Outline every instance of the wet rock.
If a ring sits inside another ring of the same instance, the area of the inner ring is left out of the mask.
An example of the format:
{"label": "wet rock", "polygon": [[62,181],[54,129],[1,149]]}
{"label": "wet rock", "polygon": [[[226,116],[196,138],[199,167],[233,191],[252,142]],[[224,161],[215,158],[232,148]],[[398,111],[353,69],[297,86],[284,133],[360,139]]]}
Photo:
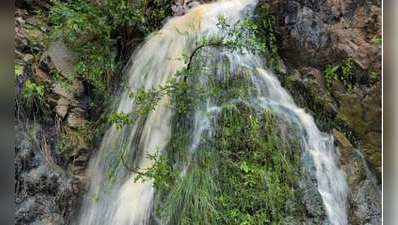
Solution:
{"label": "wet rock", "polygon": [[344,165],[349,163],[350,157],[352,153],[354,148],[353,146],[343,133],[342,133],[335,129],[333,129],[333,135],[337,141],[341,156],[341,163]]}
{"label": "wet rock", "polygon": [[379,85],[375,85],[375,86],[367,90],[354,89],[351,93],[338,95],[336,92],[340,104],[338,118],[346,122],[355,133],[360,137],[363,144],[363,150],[365,157],[380,174],[381,172],[381,91]]}
{"label": "wet rock", "polygon": [[285,5],[278,7],[278,14],[281,22],[277,28],[279,33],[284,33],[280,46],[281,55],[296,65],[306,65],[311,66],[329,61],[332,56],[337,53],[330,48],[330,34],[328,26],[323,22],[318,14],[311,9],[295,1],[288,1]]}
{"label": "wet rock", "polygon": [[37,224],[41,224],[45,221],[50,221],[57,222],[54,224],[64,224],[63,221],[60,210],[55,203],[55,198],[50,198],[46,196],[42,195],[36,195],[38,196],[28,198],[27,200],[17,206],[18,208],[16,211],[16,218],[15,223],[16,225]]}
{"label": "wet rock", "polygon": [[291,93],[294,98],[296,103],[301,107],[307,108],[315,115],[323,115],[315,118],[318,125],[321,129],[330,128],[328,118],[333,118],[337,113],[337,106],[333,98],[329,95],[324,83],[324,79],[320,71],[314,68],[310,67],[303,67],[298,70],[295,70],[289,74],[284,82],[283,82],[286,89]]}
{"label": "wet rock", "polygon": [[34,222],[32,225],[58,225],[65,224],[63,219],[61,215],[57,214],[53,214],[49,216]]}
{"label": "wet rock", "polygon": [[376,225],[381,224],[381,191],[379,188],[374,185],[370,179],[367,179],[360,184],[354,192],[352,199],[353,203],[353,207],[351,211],[352,219],[352,225],[358,225],[363,224]]}
{"label": "wet rock", "polygon": [[43,148],[46,148],[38,141],[44,131],[35,126],[17,126],[17,132],[15,166],[16,187],[15,200],[16,205],[15,214],[15,224],[20,225],[45,224],[69,224],[63,219],[71,215],[66,209],[71,208],[71,205],[76,204],[77,197],[73,192],[69,185],[70,179],[66,173],[57,164],[49,164],[48,160],[45,156]]}
{"label": "wet rock", "polygon": [[50,1],[48,0],[16,0],[15,5],[18,7],[25,8],[30,10],[39,9],[39,8],[48,10],[50,7]]}
{"label": "wet rock", "polygon": [[69,90],[68,89],[67,91],[68,87],[65,87],[63,84],[59,83],[55,83],[52,88],[52,90],[53,92],[61,97],[63,97],[69,99],[73,99],[74,97],[73,93]]}

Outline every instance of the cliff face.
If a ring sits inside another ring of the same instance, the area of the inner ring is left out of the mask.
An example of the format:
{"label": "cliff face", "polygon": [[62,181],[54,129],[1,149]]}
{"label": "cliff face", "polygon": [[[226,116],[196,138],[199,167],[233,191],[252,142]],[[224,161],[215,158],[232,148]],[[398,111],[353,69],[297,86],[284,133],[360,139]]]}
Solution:
{"label": "cliff face", "polygon": [[[283,85],[294,97],[297,104],[311,112],[321,130],[333,134],[340,149],[340,164],[347,176],[350,188],[349,203],[350,224],[381,224],[381,42],[381,0],[263,0],[258,4],[267,6],[276,20],[275,26],[278,51],[283,63],[277,72]],[[62,42],[45,45],[43,41],[51,28],[43,26],[34,11],[38,9],[46,11],[51,8],[50,2],[45,0],[16,0],[16,52],[17,93],[21,98],[24,94],[24,83],[28,80],[34,80],[37,84],[45,86],[48,90],[42,99],[46,103],[37,108],[38,100],[28,104],[29,108],[17,101],[16,112],[18,121],[15,165],[16,169],[16,224],[68,224],[76,210],[85,185],[85,176],[84,172],[91,154],[95,151],[95,146],[80,137],[90,119],[99,121],[102,111],[90,109],[89,101],[92,87],[81,80],[75,79],[70,87],[63,86],[61,80],[68,77],[75,66],[75,57]],[[171,7],[175,15],[182,15],[190,8],[201,3],[194,1],[178,1]],[[58,149],[66,134],[73,134],[66,137],[73,140],[74,144],[67,155]],[[316,208],[320,202],[307,203],[308,208]],[[134,31],[129,30],[126,38],[132,39]],[[40,93],[40,88],[36,86],[36,92]],[[38,113],[45,118],[38,119]]]}
{"label": "cliff face", "polygon": [[[379,174],[381,170],[381,42],[381,14],[380,1],[362,1],[358,0],[344,1],[333,0],[307,1],[277,1],[269,0],[262,4],[268,4],[272,12],[276,17],[280,54],[288,68],[287,77],[296,85],[306,89],[305,94],[311,101],[302,102],[313,111],[319,120],[326,120],[316,115],[321,114],[331,120],[339,122],[337,128],[348,135],[350,140],[361,145],[366,159]],[[328,79],[326,70],[328,65],[341,67],[336,69],[336,76],[345,72],[340,70],[350,69],[350,74],[346,78]],[[349,68],[343,68],[348,59],[352,62]],[[319,100],[321,106],[316,109],[315,104],[310,104]]]}
{"label": "cliff face", "polygon": [[341,165],[347,176],[350,188],[350,224],[381,224],[381,124],[381,34],[381,1],[372,1],[352,0],[348,1],[332,0],[318,0],[288,1],[270,0],[259,3],[268,6],[276,19],[276,27],[279,53],[286,66],[280,72],[280,76],[284,85],[293,95],[297,103],[312,113],[321,129],[334,135],[341,154]]}
{"label": "cliff face", "polygon": [[[15,14],[15,55],[15,69],[17,84],[16,90],[17,94],[15,108],[16,122],[15,167],[16,191],[15,200],[16,204],[15,219],[15,224],[69,224],[78,202],[84,180],[83,173],[88,162],[89,156],[93,150],[85,141],[79,141],[77,136],[75,149],[67,154],[61,146],[68,134],[72,134],[85,126],[89,112],[87,102],[87,90],[82,81],[75,79],[70,87],[63,86],[58,76],[67,78],[74,69],[74,55],[61,43],[55,43],[50,46],[46,45],[46,37],[49,31],[47,26],[41,22],[40,18],[35,11],[40,10],[47,11],[50,6],[47,1],[17,1],[17,8]],[[58,71],[56,76],[54,71]]]}

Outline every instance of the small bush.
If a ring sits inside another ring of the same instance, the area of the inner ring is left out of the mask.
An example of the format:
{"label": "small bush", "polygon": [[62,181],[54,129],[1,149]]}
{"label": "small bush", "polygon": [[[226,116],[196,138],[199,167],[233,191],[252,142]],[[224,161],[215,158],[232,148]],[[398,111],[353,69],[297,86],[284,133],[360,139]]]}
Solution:
{"label": "small bush", "polygon": [[128,0],[107,0],[102,3],[97,5],[85,0],[75,0],[68,3],[56,1],[50,12],[49,19],[49,23],[52,28],[51,39],[61,39],[78,55],[78,63],[76,66],[76,76],[85,80],[94,87],[96,98],[94,99],[101,101],[109,91],[112,86],[114,80],[118,80],[124,63],[123,58],[129,58],[118,54],[118,49],[126,28],[131,27],[143,36],[150,33],[161,25],[161,21],[168,16],[171,12],[168,7],[171,2],[162,0],[150,1],[139,1],[131,5]]}

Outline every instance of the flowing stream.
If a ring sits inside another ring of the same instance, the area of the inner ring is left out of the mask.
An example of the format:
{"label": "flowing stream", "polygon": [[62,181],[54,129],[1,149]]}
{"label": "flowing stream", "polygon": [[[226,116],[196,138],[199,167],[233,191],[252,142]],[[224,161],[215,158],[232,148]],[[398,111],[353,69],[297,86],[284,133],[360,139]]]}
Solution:
{"label": "flowing stream", "polygon": [[[84,225],[144,225],[151,224],[154,205],[154,189],[151,181],[135,181],[135,174],[126,169],[123,163],[123,159],[133,160],[133,167],[143,170],[152,166],[154,161],[146,156],[164,150],[171,137],[171,120],[173,113],[169,105],[170,101],[169,97],[164,96],[147,118],[140,118],[132,125],[119,129],[113,126],[106,132],[97,155],[91,162],[88,172],[90,186],[82,205],[77,224]],[[338,167],[338,160],[333,142],[333,137],[319,131],[312,117],[302,109],[298,108],[287,91],[283,89],[275,76],[265,68],[264,63],[259,57],[248,53],[233,53],[228,51],[213,49],[206,52],[209,66],[221,65],[220,61],[228,61],[230,66],[226,69],[221,66],[215,72],[214,76],[220,79],[224,78],[227,69],[234,73],[241,68],[245,68],[255,90],[249,103],[259,109],[270,109],[280,117],[297,124],[304,150],[311,155],[315,166],[318,190],[322,198],[329,221],[333,225],[347,225],[346,204],[347,186],[344,175]],[[129,78],[128,84],[118,101],[117,112],[129,113],[135,109],[135,102],[128,94],[142,88],[147,90],[163,85],[179,70],[185,66],[182,56],[193,51],[197,42],[200,38],[214,36],[220,33],[217,23],[219,16],[224,16],[230,25],[249,15],[253,10],[257,2],[253,0],[228,0],[198,6],[183,16],[170,19],[160,31],[151,35],[139,50],[134,53],[127,74]],[[211,135],[211,116],[217,113],[219,106],[209,99],[206,105],[195,113],[191,149],[195,150],[204,134]],[[206,76],[202,77],[200,83],[206,84]]]}

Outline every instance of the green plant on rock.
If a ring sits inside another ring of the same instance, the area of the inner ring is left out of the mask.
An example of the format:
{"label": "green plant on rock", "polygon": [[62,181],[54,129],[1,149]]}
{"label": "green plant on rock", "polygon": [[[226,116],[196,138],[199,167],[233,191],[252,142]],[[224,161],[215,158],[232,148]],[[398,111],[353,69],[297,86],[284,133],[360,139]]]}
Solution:
{"label": "green plant on rock", "polygon": [[327,65],[327,66],[324,72],[324,75],[327,87],[331,87],[331,86],[336,79],[338,78],[337,73],[338,68],[339,70],[339,66],[335,66]]}
{"label": "green plant on rock", "polygon": [[15,65],[14,72],[16,77],[18,77],[22,75],[24,70],[24,67],[22,65],[16,64]]}
{"label": "green plant on rock", "polygon": [[374,44],[381,45],[383,44],[383,38],[380,34],[380,36],[375,36],[372,40]]}
{"label": "green plant on rock", "polygon": [[81,0],[75,0],[67,3],[56,1],[50,12],[49,19],[49,23],[52,28],[52,39],[62,39],[76,54],[78,58],[76,68],[76,76],[84,79],[93,86],[98,102],[102,99],[112,86],[113,81],[119,79],[118,77],[121,72],[123,61],[123,56],[116,54],[119,47],[121,38],[128,26],[139,31],[143,35],[147,34],[160,26],[163,19],[170,15],[171,10],[165,10],[170,3],[169,1],[139,1],[134,3],[133,7],[129,0],[107,0],[95,5],[89,1]]}
{"label": "green plant on rock", "polygon": [[342,74],[341,79],[342,80],[346,82],[349,82],[352,78],[353,73],[355,68],[354,60],[352,58],[348,58],[344,60],[342,65],[341,66],[342,70]]}
{"label": "green plant on rock", "polygon": [[379,73],[375,71],[371,71],[370,73],[370,77],[372,82],[376,82],[380,80],[381,76],[380,73]]}
{"label": "green plant on rock", "polygon": [[347,58],[340,64],[334,66],[330,65],[327,65],[324,74],[326,85],[329,89],[332,86],[333,82],[337,81],[338,80],[342,82],[345,85],[349,92],[353,89],[353,76],[356,69],[356,65],[353,59],[351,58]]}
{"label": "green plant on rock", "polygon": [[[163,86],[149,90],[139,90],[131,95],[139,111],[133,113],[143,116],[152,111],[163,96],[169,95],[174,112],[171,123],[171,139],[162,155],[147,156],[154,161],[153,166],[143,171],[134,171],[138,174],[137,180],[153,179],[156,190],[156,214],[163,224],[176,225],[207,225],[226,224],[230,225],[283,224],[287,216],[298,217],[302,214],[302,209],[292,203],[300,201],[297,191],[297,178],[300,174],[300,146],[294,138],[287,138],[277,125],[279,121],[272,113],[256,107],[248,103],[252,93],[249,77],[243,67],[239,69],[239,74],[225,74],[225,78],[219,79],[213,74],[205,74],[200,70],[203,60],[200,51],[208,47],[226,48],[232,51],[239,51],[248,46],[250,51],[276,57],[275,37],[268,37],[272,32],[274,20],[261,17],[256,21],[248,20],[229,26],[221,16],[218,25],[225,28],[225,37],[219,37],[203,39],[192,53],[183,57],[187,65]],[[209,115],[211,118],[212,136],[203,136],[195,149],[191,148],[194,125],[192,119],[194,114],[209,100],[220,106],[220,111],[213,115]],[[198,75],[206,78],[206,85],[199,82]],[[268,29],[261,41],[258,35]],[[144,114],[140,114],[141,106]],[[225,65],[226,71],[229,65]]]}
{"label": "green plant on rock", "polygon": [[25,85],[23,91],[23,97],[27,99],[37,100],[42,101],[44,96],[45,91],[45,87],[43,85],[39,85],[35,83],[30,80],[25,81]]}
{"label": "green plant on rock", "polygon": [[59,144],[58,142],[57,147],[58,152],[68,159],[77,153],[78,150],[83,149],[87,149],[93,146],[94,144],[95,130],[94,124],[87,123],[83,126],[79,128],[75,129],[64,126],[61,131]]}
{"label": "green plant on rock", "polygon": [[48,112],[47,107],[48,109],[48,106],[45,100],[45,96],[46,88],[44,85],[41,85],[31,81],[32,80],[26,80],[22,91],[21,96],[17,95],[17,105],[20,101],[25,109],[27,114],[28,113],[32,114],[34,117],[39,116],[46,116]]}

